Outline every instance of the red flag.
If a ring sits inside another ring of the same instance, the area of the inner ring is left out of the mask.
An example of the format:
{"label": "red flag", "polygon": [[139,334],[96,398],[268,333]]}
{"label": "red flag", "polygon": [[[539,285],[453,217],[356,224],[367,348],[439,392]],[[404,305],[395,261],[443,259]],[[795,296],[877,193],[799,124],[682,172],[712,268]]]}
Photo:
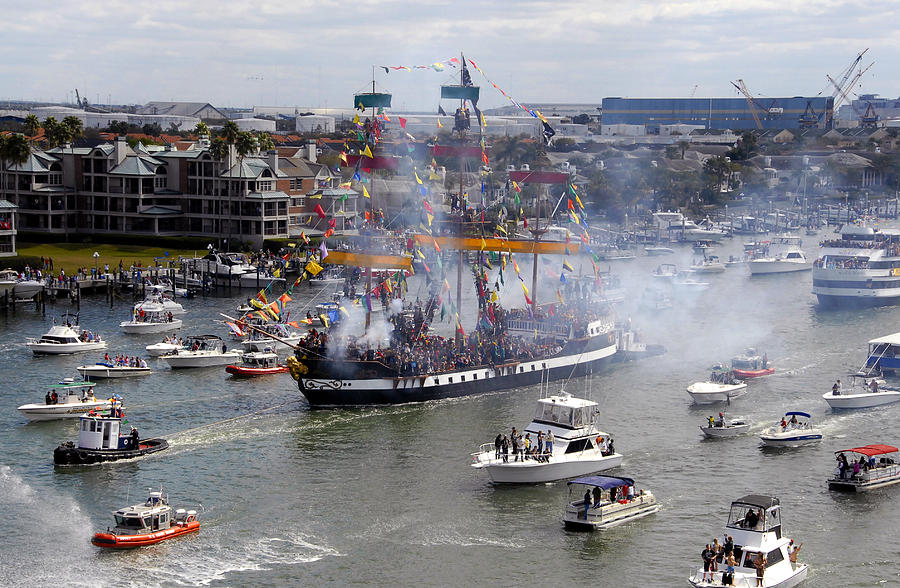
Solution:
{"label": "red flag", "polygon": [[527,229],[528,225],[528,221],[526,216],[525,218],[523,218],[524,227],[523,228]]}
{"label": "red flag", "polygon": [[282,255],[282,259],[286,261],[289,260],[290,256],[290,253],[288,253],[283,256]]}
{"label": "red flag", "polygon": [[489,160],[487,155],[486,152],[482,152],[482,160],[484,164],[485,165],[489,165]]}
{"label": "red flag", "polygon": [[336,219],[332,218],[333,219],[329,219],[328,224],[331,228],[334,228],[336,225]]}
{"label": "red flag", "polygon": [[398,116],[398,119],[400,123],[401,128],[406,128],[406,125],[407,119]]}
{"label": "red flag", "polygon": [[527,294],[525,296],[526,303],[529,305],[532,305],[533,303],[531,299],[529,298]]}
{"label": "red flag", "polygon": [[570,199],[568,199],[568,210],[575,210],[575,208],[572,200]]}
{"label": "red flag", "polygon": [[323,208],[322,208],[321,204],[317,204],[314,208],[314,210],[319,217],[321,219],[327,218],[326,217],[326,215]]}
{"label": "red flag", "polygon": [[423,200],[423,204],[425,209],[428,213],[433,215],[434,211],[432,207],[428,201],[427,200]]}
{"label": "red flag", "polygon": [[333,228],[329,228],[324,234],[324,238],[328,238],[332,236],[334,233],[335,232]]}

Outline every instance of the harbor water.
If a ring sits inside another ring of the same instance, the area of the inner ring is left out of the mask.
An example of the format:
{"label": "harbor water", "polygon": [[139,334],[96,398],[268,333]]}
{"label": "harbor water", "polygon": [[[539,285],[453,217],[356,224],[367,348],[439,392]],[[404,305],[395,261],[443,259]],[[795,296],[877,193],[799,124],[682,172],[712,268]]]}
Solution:
{"label": "harbor water", "polygon": [[[655,281],[649,274],[660,262],[688,266],[692,250],[678,246],[674,255],[611,263],[630,293],[616,313],[631,322],[644,341],[666,345],[666,355],[615,366],[591,377],[550,384],[550,390],[589,396],[600,404],[600,428],[613,434],[625,464],[616,470],[656,494],[663,510],[632,524],[596,534],[565,532],[561,520],[568,494],[565,482],[495,488],[484,473],[469,466],[479,445],[530,422],[539,386],[451,400],[386,407],[311,411],[288,374],[245,380],[228,377],[222,368],[170,370],[164,361],[150,359],[151,376],[98,383],[96,396],[123,395],[129,420],[143,435],[167,437],[172,448],[144,459],[89,467],[53,467],[55,445],[76,437],[74,422],[27,423],[15,407],[42,400],[49,384],[76,375],[75,366],[100,360],[99,354],[35,358],[24,346],[25,336],[40,336],[60,314],[71,308],[68,300],[46,305],[46,317],[29,305],[0,315],[0,364],[4,378],[0,409],[0,496],[7,526],[0,547],[0,585],[147,586],[279,586],[311,583],[330,585],[525,585],[684,586],[706,543],[722,535],[730,501],[751,492],[780,497],[785,535],[803,544],[799,559],[811,566],[806,586],[868,586],[900,583],[895,531],[900,525],[900,486],[856,496],[830,492],[825,482],[835,467],[834,451],[871,443],[900,444],[900,405],[833,413],[820,395],[863,364],[868,339],[900,330],[900,308],[825,310],[817,308],[809,272],[751,277],[742,265],[708,277],[708,291],[674,295],[672,310],[639,311],[640,292]],[[173,506],[200,510],[201,532],[136,551],[104,552],[89,544],[91,534],[112,525],[111,510],[143,501],[147,489],[163,487]],[[704,441],[698,426],[723,407],[694,407],[684,388],[749,346],[767,354],[776,374],[749,383],[749,392],[727,406],[728,414],[751,420],[751,434],[733,439]],[[145,355],[143,347],[162,338],[124,335],[117,324],[130,316],[130,298],[109,307],[102,295],[82,299],[80,321],[109,340],[109,354]],[[824,431],[823,443],[794,450],[762,450],[758,434],[788,410],[805,410]],[[230,313],[247,295],[180,300],[187,310],[183,334],[227,334],[219,312]],[[289,307],[300,315],[321,289],[303,284]],[[539,302],[554,299],[558,281],[547,277],[538,290]],[[721,258],[742,253],[739,236],[718,248]],[[521,305],[520,288],[507,277],[506,297]],[[425,296],[418,276],[410,279],[410,297]],[[815,237],[807,237],[804,250],[815,259]],[[476,317],[465,315],[463,324],[468,332]]]}

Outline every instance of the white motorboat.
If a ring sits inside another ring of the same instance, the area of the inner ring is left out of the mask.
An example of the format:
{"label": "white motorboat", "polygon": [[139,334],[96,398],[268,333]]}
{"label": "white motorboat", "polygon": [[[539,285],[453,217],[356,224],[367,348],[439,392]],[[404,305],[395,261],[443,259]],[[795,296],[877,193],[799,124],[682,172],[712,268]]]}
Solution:
{"label": "white motorboat", "polygon": [[693,243],[692,248],[693,252],[699,255],[703,255],[710,252],[714,249],[714,245],[712,241],[701,240]]}
{"label": "white motorboat", "polygon": [[143,359],[137,358],[138,365],[130,365],[113,361],[98,362],[92,365],[83,365],[76,368],[79,373],[86,379],[113,378],[120,378],[149,375],[152,372]]}
{"label": "white motorboat", "polygon": [[49,331],[38,339],[32,338],[26,339],[26,345],[36,355],[51,355],[70,354],[103,349],[107,347],[106,341],[101,339],[100,335],[78,327],[77,318],[74,325],[70,323],[67,316],[65,323],[53,325]]}
{"label": "white motorboat", "polygon": [[536,413],[532,421],[520,436],[526,446],[531,444],[531,453],[511,451],[511,455],[504,454],[494,443],[483,444],[478,452],[472,454],[472,467],[485,470],[494,483],[540,483],[572,478],[610,469],[621,464],[623,456],[615,452],[614,444],[610,435],[597,429],[594,424],[594,416],[598,414],[596,402],[574,397],[562,391],[561,394],[538,399]]}
{"label": "white motorboat", "polygon": [[95,409],[108,409],[111,405],[111,401],[107,399],[98,399],[93,395],[94,382],[76,381],[72,378],[67,378],[48,389],[43,403],[26,404],[18,407],[19,411],[27,418],[32,421],[38,421],[53,420],[78,417]]}
{"label": "white motorboat", "polygon": [[564,515],[563,520],[566,529],[595,531],[604,530],[639,519],[658,512],[660,507],[653,494],[647,490],[634,491],[634,479],[623,477],[599,476],[589,476],[575,479],[567,483],[569,496]]}
{"label": "white motorboat", "polygon": [[702,261],[692,264],[691,269],[697,273],[720,273],[725,271],[725,264],[720,261],[717,255],[705,255]]}
{"label": "white motorboat", "polygon": [[654,278],[665,280],[671,280],[677,276],[678,272],[676,265],[667,263],[658,265],[656,269],[651,273]]}
{"label": "white motorboat", "polygon": [[763,250],[762,254],[752,259],[747,263],[751,275],[786,273],[812,270],[812,264],[801,250],[802,240],[795,236],[786,235],[774,237]]}
{"label": "white motorboat", "polygon": [[900,401],[900,390],[886,386],[884,380],[873,376],[869,377],[865,373],[851,376],[851,385],[849,389],[845,390],[836,385],[831,390],[822,396],[832,409],[854,409],[874,407]]}
{"label": "white motorboat", "polygon": [[154,286],[151,292],[147,294],[144,300],[139,302],[134,305],[134,312],[138,313],[143,309],[145,313],[152,312],[157,312],[170,313],[173,315],[181,315],[186,313],[182,305],[167,297],[160,287]]}
{"label": "white motorboat", "polygon": [[811,415],[807,413],[798,411],[787,411],[780,423],[773,426],[766,430],[760,437],[763,445],[769,447],[792,448],[800,447],[821,441],[823,437],[821,431],[813,427],[810,422]]}
{"label": "white motorboat", "polygon": [[175,335],[167,337],[164,341],[146,346],[145,349],[151,357],[158,357],[175,352],[176,350],[184,348],[183,342],[178,340]]}
{"label": "white motorboat", "polygon": [[189,337],[185,347],[162,357],[172,368],[195,368],[227,365],[239,361],[244,351],[238,350],[230,350],[220,337],[213,335],[202,335]]}
{"label": "white motorboat", "polygon": [[840,239],[822,240],[820,258],[813,264],[812,277],[812,291],[822,305],[875,305],[896,304],[900,299],[900,282],[894,274],[896,264],[900,264],[900,231],[893,228],[878,229],[849,223],[842,226]]}
{"label": "white motorboat", "polygon": [[643,248],[648,256],[658,256],[665,255],[674,254],[674,250],[668,247],[658,246],[652,246]]}
{"label": "white motorboat", "polygon": [[679,271],[672,281],[672,283],[678,290],[686,292],[697,292],[706,290],[710,286],[709,282],[705,282],[698,280],[694,277],[692,272],[686,271]]}
{"label": "white motorboat", "polygon": [[[761,495],[748,495],[732,502],[724,534],[733,540],[733,564],[719,564],[719,571],[706,571],[701,567],[692,571],[688,582],[695,588],[719,588],[726,586],[752,587],[761,585],[765,588],[789,588],[804,581],[808,572],[808,565],[796,562],[796,553],[791,554],[793,541],[783,534],[780,503],[779,498]],[[757,583],[757,563],[763,567],[762,584]]]}
{"label": "white motorboat", "polygon": [[727,417],[723,412],[719,412],[718,419],[710,415],[706,424],[699,426],[705,437],[710,438],[723,438],[739,436],[749,431],[750,426],[750,422],[742,417]]}
{"label": "white motorboat", "polygon": [[[828,481],[828,489],[833,490],[856,492],[862,492],[894,484],[900,483],[900,467],[894,454],[898,452],[898,448],[890,445],[876,444],[836,451],[835,454],[838,464],[834,471],[833,476]],[[850,453],[861,456],[857,459],[852,457],[848,462],[846,454]]]}
{"label": "white motorboat", "polygon": [[712,379],[704,382],[695,382],[687,387],[687,391],[695,404],[711,404],[719,402],[725,402],[746,392],[747,384],[739,380],[729,379]]}
{"label": "white motorboat", "polygon": [[157,305],[155,304],[143,304],[140,310],[135,310],[131,321],[124,321],[120,323],[120,326],[125,333],[132,334],[151,334],[164,332],[181,328],[183,325],[183,320],[172,317],[173,313],[165,310],[162,304]]}

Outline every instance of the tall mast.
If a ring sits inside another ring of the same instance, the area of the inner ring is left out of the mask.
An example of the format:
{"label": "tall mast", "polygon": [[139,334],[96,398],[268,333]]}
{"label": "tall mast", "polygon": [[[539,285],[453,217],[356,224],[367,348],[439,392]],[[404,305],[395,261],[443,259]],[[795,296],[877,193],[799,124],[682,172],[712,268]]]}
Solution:
{"label": "tall mast", "polygon": [[[372,272],[371,266],[365,268],[367,277],[366,282],[366,295],[368,299],[368,303],[366,307],[365,329],[367,334],[371,324]],[[374,225],[374,179],[370,185],[369,196],[370,219]],[[375,79],[375,64],[372,67],[372,90],[373,98],[376,92]],[[372,124],[374,124],[376,113],[376,107],[373,100],[372,108]],[[371,235],[367,240],[367,249],[370,249],[372,242]],[[364,134],[365,141],[365,145],[368,146],[368,134]],[[374,177],[374,166],[373,173],[369,177]],[[369,338],[367,335],[367,349]]]}
{"label": "tall mast", "polygon": [[[462,213],[460,217],[458,228],[458,235],[461,239],[464,235],[463,227],[466,208],[464,194],[463,178],[465,161],[462,151],[460,149],[459,166],[459,202]],[[457,315],[462,309],[462,269],[464,256],[462,247],[458,249],[457,272],[457,290],[456,294],[457,310]],[[460,61],[461,65],[460,72],[460,85],[464,86],[464,79],[465,63],[462,51]],[[455,335],[456,345],[458,349],[462,347],[463,341],[458,326],[455,331]],[[465,130],[460,129],[460,146],[464,143]],[[460,99],[460,108],[465,108],[465,99]]]}

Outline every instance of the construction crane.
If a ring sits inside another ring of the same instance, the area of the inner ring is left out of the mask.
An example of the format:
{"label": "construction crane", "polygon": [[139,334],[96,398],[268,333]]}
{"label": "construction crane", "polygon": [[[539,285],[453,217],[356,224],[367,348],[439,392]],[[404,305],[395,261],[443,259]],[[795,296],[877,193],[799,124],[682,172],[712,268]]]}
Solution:
{"label": "construction crane", "polygon": [[734,87],[743,94],[747,101],[749,110],[755,122],[757,129],[761,130],[763,126],[756,112],[755,107],[757,107],[766,112],[767,108],[758,103],[751,95],[745,83],[742,79],[738,79],[737,82],[731,82]]}
{"label": "construction crane", "polygon": [[869,49],[868,47],[859,53],[854,59],[841,73],[837,82],[826,73],[826,77],[833,88],[832,96],[833,104],[831,112],[826,115],[826,125],[830,123],[841,102],[846,96],[846,91],[856,83],[860,76],[872,66],[874,62],[864,69],[860,69],[860,73],[854,76],[852,82],[850,79],[855,69]]}
{"label": "construction crane", "polygon": [[850,90],[856,83],[874,64],[873,62],[864,68],[860,68],[852,77],[846,76],[842,78],[842,82],[836,82],[830,75],[826,74],[826,79],[835,87],[835,93],[839,96],[834,101],[832,113],[837,111],[838,107],[846,100],[862,123],[865,123],[864,119],[866,115],[860,112],[853,103],[848,94]]}
{"label": "construction crane", "polygon": [[695,85],[692,90],[690,96],[690,98],[694,98],[695,95],[698,88],[698,85]]}

